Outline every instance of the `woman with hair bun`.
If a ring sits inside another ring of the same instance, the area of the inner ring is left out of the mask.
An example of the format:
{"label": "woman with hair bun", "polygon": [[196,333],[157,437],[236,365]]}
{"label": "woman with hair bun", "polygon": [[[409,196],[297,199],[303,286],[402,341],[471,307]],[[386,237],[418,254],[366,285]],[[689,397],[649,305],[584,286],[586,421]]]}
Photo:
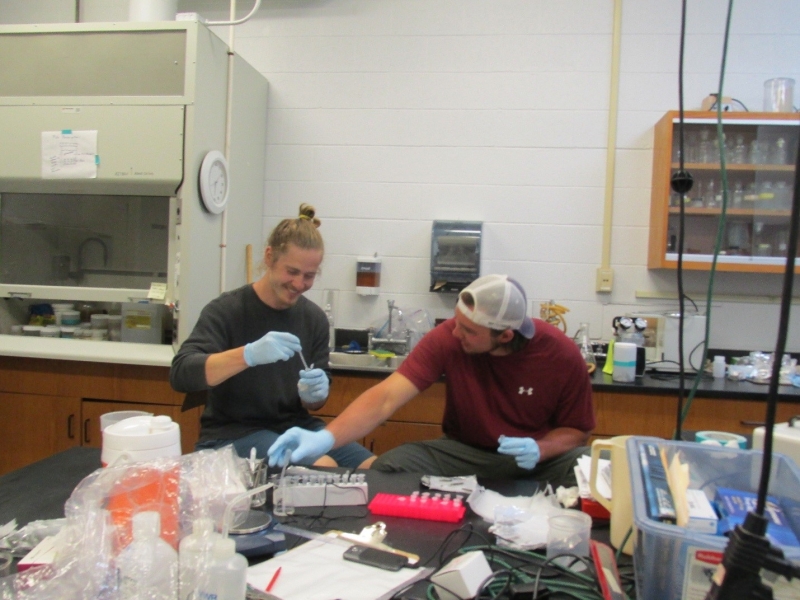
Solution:
{"label": "woman with hair bun", "polygon": [[[321,224],[312,206],[301,203],[298,217],[281,221],[270,234],[264,254],[263,275],[255,282],[224,293],[204,307],[193,330],[173,359],[170,374],[171,385],[178,392],[207,391],[206,407],[201,419],[201,433],[196,449],[208,449],[233,444],[239,456],[248,457],[253,446],[260,458],[266,457],[268,449],[281,433],[292,427],[316,431],[324,428],[325,423],[307,412],[322,407],[327,399],[330,381],[328,321],[323,311],[302,295],[313,286],[324,254],[324,244],[318,229]],[[332,451],[313,464],[355,468],[369,465],[375,457],[358,443],[352,443]],[[300,352],[309,366],[305,370]]]}

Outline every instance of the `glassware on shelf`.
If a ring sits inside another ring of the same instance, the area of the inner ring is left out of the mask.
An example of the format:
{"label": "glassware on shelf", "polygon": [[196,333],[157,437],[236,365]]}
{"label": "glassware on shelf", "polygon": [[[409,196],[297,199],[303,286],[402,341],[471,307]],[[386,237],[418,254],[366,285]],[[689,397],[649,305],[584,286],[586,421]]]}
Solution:
{"label": "glassware on shelf", "polygon": [[788,209],[791,207],[792,193],[791,189],[784,180],[779,180],[775,182],[773,190],[774,192],[774,208],[779,209]]}
{"label": "glassware on shelf", "polygon": [[743,185],[741,181],[736,181],[734,184],[734,188],[732,194],[732,205],[734,208],[738,208],[742,207],[744,196],[744,189]]}
{"label": "glassware on shelf", "polygon": [[699,145],[697,135],[695,131],[690,131],[686,133],[684,142],[685,160],[686,163],[695,163],[700,162],[699,157]]}
{"label": "glassware on shelf", "polygon": [[769,231],[764,222],[756,220],[753,224],[752,247],[752,255],[755,256],[767,257],[772,255],[772,245],[769,238]]}
{"label": "glassware on shelf", "polygon": [[767,180],[762,182],[758,187],[758,199],[759,199],[757,208],[775,208],[775,195],[772,181]]}
{"label": "glassware on shelf", "polygon": [[747,148],[744,141],[744,136],[741,134],[737,134],[730,157],[729,162],[736,164],[745,164],[747,161]]}
{"label": "glassware on shelf", "polygon": [[788,248],[789,232],[788,228],[782,228],[776,232],[776,256],[786,257],[788,253]]}
{"label": "glassware on shelf", "polygon": [[743,199],[751,204],[748,205],[749,208],[753,208],[759,199],[759,196],[755,182],[750,182],[745,190]]}
{"label": "glassware on shelf", "polygon": [[765,142],[755,139],[751,142],[750,157],[750,162],[753,164],[765,164],[767,161],[767,147]]}
{"label": "glassware on shelf", "polygon": [[714,162],[713,158],[714,150],[712,141],[710,135],[710,129],[702,129],[700,132],[700,140],[699,147],[698,162],[703,163],[709,163]]}
{"label": "glassware on shelf", "polygon": [[717,203],[715,185],[714,179],[709,179],[707,182],[702,198],[703,198],[703,206],[706,208],[718,208],[719,206]]}
{"label": "glassware on shelf", "polygon": [[788,161],[788,150],[786,141],[783,137],[779,137],[775,142],[771,159],[771,163],[778,165],[785,165]]}
{"label": "glassware on shelf", "polygon": [[733,221],[728,223],[727,230],[727,253],[731,255],[745,255],[750,253],[750,246],[749,233],[747,225],[740,221]]}
{"label": "glassware on shelf", "polygon": [[688,206],[692,208],[702,208],[704,204],[704,196],[705,184],[702,179],[698,179],[695,186],[690,191],[691,194],[690,199]]}

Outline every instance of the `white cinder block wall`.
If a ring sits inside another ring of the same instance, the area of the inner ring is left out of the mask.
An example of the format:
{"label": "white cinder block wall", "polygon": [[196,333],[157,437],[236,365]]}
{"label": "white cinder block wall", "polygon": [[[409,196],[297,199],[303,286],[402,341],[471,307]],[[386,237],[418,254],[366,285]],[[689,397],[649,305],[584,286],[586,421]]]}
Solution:
{"label": "white cinder block wall", "polygon": [[[430,233],[433,219],[483,221],[482,273],[507,272],[520,280],[528,290],[533,315],[547,298],[567,307],[571,334],[580,321],[589,321],[593,337],[610,337],[612,317],[630,310],[649,311],[676,307],[675,301],[638,298],[641,294],[667,296],[676,292],[675,272],[646,269],[654,123],[667,111],[678,108],[679,0],[624,0],[611,261],[615,274],[612,294],[595,293],[595,272],[600,263],[605,176],[613,14],[612,0],[265,0],[254,19],[236,28],[235,49],[270,80],[264,235],[282,218],[295,215],[301,201],[316,205],[327,247],[323,271],[309,297],[321,303],[324,289],[334,290],[336,325],[364,328],[384,316],[388,298],[404,308],[427,308],[434,317],[451,316],[456,296],[429,293]],[[735,2],[724,92],[755,110],[761,109],[764,80],[777,76],[800,77],[800,4],[796,0]],[[781,276],[717,273],[712,318],[711,347],[771,350],[776,337]],[[685,66],[685,108],[696,109],[707,94],[717,91],[727,1],[689,2]],[[381,295],[367,298],[355,294],[355,257],[376,253],[383,259]],[[179,0],[178,10],[197,12],[209,19],[227,19],[229,3],[222,0]],[[705,304],[707,274],[689,272],[684,287],[698,304]],[[795,317],[788,348],[800,352],[800,328]],[[244,16],[253,4],[239,0],[237,16]],[[227,27],[218,31],[227,40]]]}

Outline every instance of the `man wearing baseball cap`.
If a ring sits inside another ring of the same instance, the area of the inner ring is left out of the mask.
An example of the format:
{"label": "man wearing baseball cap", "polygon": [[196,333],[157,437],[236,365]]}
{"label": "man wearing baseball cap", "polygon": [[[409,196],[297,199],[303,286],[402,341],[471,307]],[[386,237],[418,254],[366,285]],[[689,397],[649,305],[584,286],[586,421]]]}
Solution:
{"label": "man wearing baseball cap", "polygon": [[401,471],[443,476],[471,475],[500,479],[530,477],[557,485],[575,486],[573,467],[595,425],[591,383],[585,363],[575,343],[551,324],[526,316],[526,295],[520,283],[505,275],[488,275],[475,280],[459,294],[454,317],[440,324],[424,336],[394,374],[363,393],[324,430],[313,432],[293,427],[277,439],[269,451],[270,465],[281,464],[287,448],[292,450],[291,462],[323,455],[333,448],[363,437],[386,420],[403,405],[444,376],[447,387],[442,439],[404,444],[376,458],[371,468],[391,472]]}

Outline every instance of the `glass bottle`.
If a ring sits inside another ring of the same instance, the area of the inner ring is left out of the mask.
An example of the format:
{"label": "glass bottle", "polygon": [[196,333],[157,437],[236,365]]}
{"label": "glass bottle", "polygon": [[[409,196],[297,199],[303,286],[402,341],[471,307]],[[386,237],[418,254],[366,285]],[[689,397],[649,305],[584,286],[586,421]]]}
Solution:
{"label": "glass bottle", "polygon": [[775,196],[772,181],[767,180],[762,182],[758,190],[758,195],[759,201],[756,208],[774,208],[775,202]]}
{"label": "glass bottle", "polygon": [[791,190],[788,186],[786,181],[782,180],[775,181],[774,192],[774,207],[777,209],[786,209],[791,208]]}
{"label": "glass bottle", "polygon": [[766,158],[764,155],[764,145],[760,140],[754,139],[751,144],[751,164],[762,164],[766,162]]}
{"label": "glass bottle", "polygon": [[704,129],[700,132],[699,155],[699,162],[704,163],[708,163],[713,162],[713,149],[710,137],[710,133],[708,129]]}
{"label": "glass bottle", "polygon": [[703,206],[706,208],[717,208],[716,199],[715,180],[709,179],[706,185],[705,191],[703,195]]}
{"label": "glass bottle", "polygon": [[596,361],[589,334],[590,330],[590,326],[589,323],[584,322],[579,324],[579,329],[575,338],[580,348],[581,354],[590,370],[594,370],[596,367]]}
{"label": "glass bottle", "polygon": [[774,164],[781,165],[787,164],[787,149],[786,140],[782,137],[780,137],[776,140],[773,154],[772,161]]}
{"label": "glass bottle", "polygon": [[744,137],[741,133],[736,136],[736,139],[731,158],[731,163],[742,164],[746,163],[747,159],[747,149],[744,141]]}
{"label": "glass bottle", "polygon": [[743,185],[741,181],[735,181],[734,188],[732,196],[732,203],[733,207],[738,208],[742,207],[744,196],[744,192]]}

